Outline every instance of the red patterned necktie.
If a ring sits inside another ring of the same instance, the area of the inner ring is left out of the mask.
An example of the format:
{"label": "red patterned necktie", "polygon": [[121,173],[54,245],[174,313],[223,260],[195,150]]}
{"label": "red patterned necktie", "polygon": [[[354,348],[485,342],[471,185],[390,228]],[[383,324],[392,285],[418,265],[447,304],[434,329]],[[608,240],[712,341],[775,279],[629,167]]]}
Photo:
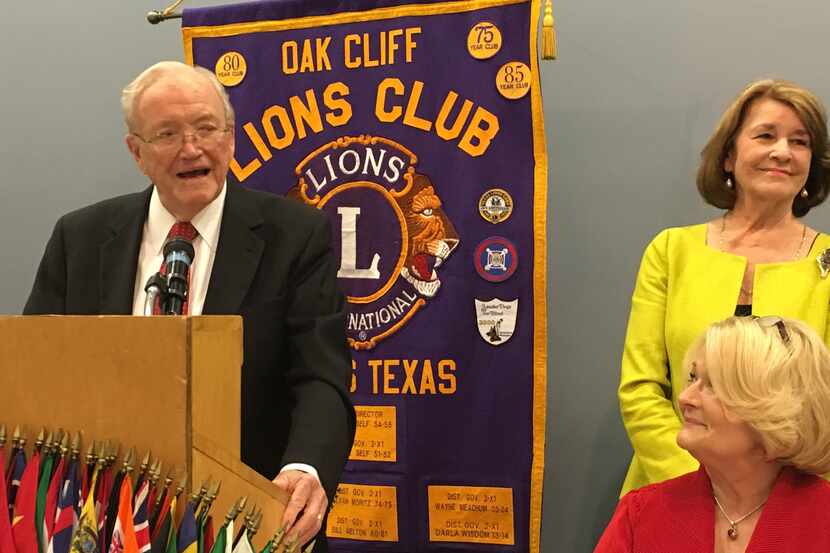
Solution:
{"label": "red patterned necktie", "polygon": [[[169,240],[175,238],[180,238],[192,242],[198,236],[198,232],[190,222],[175,222],[172,226],[166,238],[165,243]],[[153,311],[154,316],[163,314],[161,309],[160,300],[157,296],[154,304]],[[182,307],[182,315],[188,315],[188,299],[186,298]],[[166,267],[163,258],[159,272],[163,277],[166,273]],[[191,271],[188,271],[188,298],[189,296],[189,287]]]}

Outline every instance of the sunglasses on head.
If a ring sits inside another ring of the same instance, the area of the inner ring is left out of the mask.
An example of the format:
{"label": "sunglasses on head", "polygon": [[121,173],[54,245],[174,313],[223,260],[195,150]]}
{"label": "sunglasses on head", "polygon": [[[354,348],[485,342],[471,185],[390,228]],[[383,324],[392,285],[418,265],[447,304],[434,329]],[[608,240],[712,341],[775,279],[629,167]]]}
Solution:
{"label": "sunglasses on head", "polygon": [[766,316],[762,317],[756,316],[752,316],[752,319],[757,322],[760,326],[765,328],[775,326],[783,342],[786,344],[790,344],[790,337],[783,319],[778,316]]}

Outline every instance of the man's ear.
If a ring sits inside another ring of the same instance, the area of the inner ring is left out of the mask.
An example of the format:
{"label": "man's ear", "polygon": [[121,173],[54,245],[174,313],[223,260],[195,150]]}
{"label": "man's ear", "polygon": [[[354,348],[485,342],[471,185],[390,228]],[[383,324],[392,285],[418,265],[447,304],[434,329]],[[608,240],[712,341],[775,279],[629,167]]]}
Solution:
{"label": "man's ear", "polygon": [[131,134],[127,134],[125,137],[125,142],[140,171],[146,174],[140,148],[141,145],[139,139],[135,136]]}

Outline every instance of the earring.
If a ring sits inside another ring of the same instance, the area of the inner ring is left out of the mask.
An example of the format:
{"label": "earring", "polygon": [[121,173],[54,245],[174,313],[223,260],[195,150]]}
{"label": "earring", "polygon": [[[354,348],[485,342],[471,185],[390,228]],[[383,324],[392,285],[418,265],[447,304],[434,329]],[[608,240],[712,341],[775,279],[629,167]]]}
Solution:
{"label": "earring", "polygon": [[731,177],[727,177],[725,183],[727,188],[731,190],[732,189],[734,188],[734,185],[732,181]]}
{"label": "earring", "polygon": [[803,198],[807,198],[809,195],[808,191],[807,190],[805,186],[800,192],[800,196]]}

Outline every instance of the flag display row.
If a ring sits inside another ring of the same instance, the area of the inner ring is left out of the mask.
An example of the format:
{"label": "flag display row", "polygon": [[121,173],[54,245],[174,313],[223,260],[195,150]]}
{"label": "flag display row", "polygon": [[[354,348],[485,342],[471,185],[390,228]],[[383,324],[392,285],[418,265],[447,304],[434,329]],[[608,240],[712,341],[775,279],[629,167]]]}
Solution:
{"label": "flag display row", "polygon": [[81,434],[41,431],[27,448],[27,437],[17,428],[8,441],[5,427],[0,425],[0,467],[4,477],[0,490],[0,553],[279,553],[292,551],[281,532],[274,535],[260,552],[255,552],[251,542],[260,525],[262,513],[255,505],[246,510],[247,498],[240,498],[217,525],[210,509],[219,492],[222,483],[208,481],[199,486],[193,483],[193,492],[186,495],[186,473],[170,468],[162,479],[162,462],[147,453],[139,462],[134,449],[129,449],[120,457],[118,446],[110,441],[88,441],[85,455],[81,456]]}

